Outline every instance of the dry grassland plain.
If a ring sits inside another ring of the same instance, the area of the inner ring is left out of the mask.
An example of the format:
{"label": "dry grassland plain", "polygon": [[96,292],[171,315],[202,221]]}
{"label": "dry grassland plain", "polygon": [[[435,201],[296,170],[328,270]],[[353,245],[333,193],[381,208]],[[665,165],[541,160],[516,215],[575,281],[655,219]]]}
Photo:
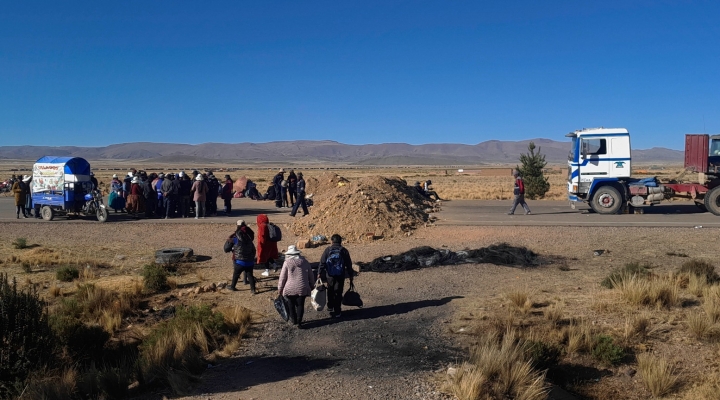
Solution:
{"label": "dry grassland plain", "polygon": [[[363,263],[387,254],[398,254],[418,245],[445,246],[454,250],[503,242],[526,247],[553,261],[541,267],[525,270],[481,264],[444,267],[384,276],[368,272],[364,294],[368,296],[413,282],[441,281],[466,294],[442,324],[442,338],[467,349],[467,359],[457,359],[455,377],[439,373],[436,387],[461,399],[473,399],[478,389],[497,398],[543,398],[543,387],[536,382],[547,367],[547,378],[587,399],[639,399],[658,397],[685,399],[718,399],[720,375],[720,288],[713,263],[720,255],[714,245],[719,238],[715,231],[652,228],[520,227],[428,227],[408,239],[352,245],[351,252]],[[249,331],[267,329],[267,307],[275,281],[260,282],[265,295],[252,297],[244,291],[238,296],[221,291],[188,295],[186,291],[227,280],[230,271],[218,245],[226,234],[223,222],[170,229],[159,228],[145,238],[147,224],[84,224],[96,234],[91,242],[83,231],[64,232],[65,222],[34,224],[7,224],[2,233],[0,268],[24,288],[35,287],[50,304],[50,313],[62,313],[65,299],[105,298],[103,307],[88,308],[83,317],[86,324],[97,324],[115,340],[160,336],[156,329],[170,293],[185,305],[214,304],[232,330],[206,340],[215,346],[193,344],[203,354],[189,354],[213,362],[248,349],[242,340]],[[511,165],[501,167],[453,169],[420,167],[365,168],[308,166],[294,168],[309,177],[330,170],[350,180],[370,175],[399,176],[411,183],[431,179],[440,196],[452,199],[509,199],[512,192]],[[165,283],[167,291],[155,292],[144,287],[143,269],[157,248],[176,243],[178,235],[209,259],[174,271]],[[243,166],[144,165],[139,163],[92,162],[98,180],[107,184],[113,173],[123,176],[131,168],[160,172],[211,168],[217,175],[246,176],[264,188],[279,166]],[[176,394],[192,393],[200,372],[164,378]],[[549,166],[550,199],[565,199],[565,169]],[[670,179],[678,174],[679,167],[648,168],[637,175]],[[0,176],[29,173],[10,169],[31,168],[32,163],[0,165]],[[60,281],[58,271],[65,267],[76,267],[79,275],[70,282]],[[277,388],[268,383],[254,392],[257,398],[267,398]],[[530,346],[534,369],[526,368],[524,346]],[[304,250],[310,260],[318,260],[321,248]],[[24,235],[30,248],[18,248],[13,242]],[[492,363],[503,351],[511,353],[500,366]],[[54,382],[57,386],[65,376],[88,371],[65,371]],[[605,249],[603,256],[594,256],[592,249]],[[281,245],[286,246],[297,238],[288,237]],[[238,301],[250,310],[236,309]],[[692,260],[708,260],[708,266]]]}

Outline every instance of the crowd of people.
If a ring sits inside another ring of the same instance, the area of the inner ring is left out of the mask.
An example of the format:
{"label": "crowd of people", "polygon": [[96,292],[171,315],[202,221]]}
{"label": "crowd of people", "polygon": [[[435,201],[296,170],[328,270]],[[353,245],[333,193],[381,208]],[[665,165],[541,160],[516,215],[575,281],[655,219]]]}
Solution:
{"label": "crowd of people", "polygon": [[223,214],[230,217],[232,211],[233,181],[229,175],[225,175],[222,180],[217,179],[212,171],[201,173],[196,170],[189,174],[182,171],[178,173],[148,173],[133,169],[121,180],[116,173],[112,177],[108,202],[108,206],[117,213],[126,212],[136,217],[143,215],[148,218],[191,218],[200,219],[210,216],[218,216],[218,197],[223,200]]}
{"label": "crowd of people", "polygon": [[[327,287],[328,309],[331,318],[340,318],[344,285],[346,278],[352,283],[353,278],[352,261],[348,250],[342,246],[342,237],[335,233],[331,238],[331,245],[327,247],[321,256],[317,276],[300,250],[295,245],[290,245],[284,254],[284,261],[280,270],[278,280],[278,294],[282,296],[287,306],[290,323],[301,329],[306,300],[314,288],[317,277]],[[256,281],[253,272],[256,265],[262,265],[266,268],[262,276],[269,276],[271,267],[276,274],[278,269],[276,262],[279,257],[277,242],[271,238],[269,220],[266,214],[258,214],[257,219],[257,246],[254,245],[255,232],[242,220],[237,221],[235,230],[226,240],[224,251],[232,253],[233,273],[230,290],[236,291],[241,274],[245,285],[249,285],[252,295],[257,293]]]}

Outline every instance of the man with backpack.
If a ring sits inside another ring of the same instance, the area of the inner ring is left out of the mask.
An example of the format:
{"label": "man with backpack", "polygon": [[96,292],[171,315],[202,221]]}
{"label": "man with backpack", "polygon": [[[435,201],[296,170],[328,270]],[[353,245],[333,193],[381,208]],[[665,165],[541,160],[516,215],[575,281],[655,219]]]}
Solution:
{"label": "man with backpack", "polygon": [[348,277],[352,286],[353,278],[352,261],[348,250],[342,246],[342,237],[336,233],[331,236],[331,245],[325,249],[320,260],[318,273],[322,281],[327,283],[327,294],[328,298],[327,307],[332,318],[341,318],[341,307],[345,278]]}
{"label": "man with backpack", "polygon": [[224,252],[232,252],[233,267],[234,267],[230,290],[237,291],[236,284],[241,273],[245,271],[244,279],[244,283],[250,285],[251,294],[256,294],[256,282],[253,273],[256,251],[253,243],[254,237],[254,232],[246,225],[244,220],[238,220],[235,233],[228,237],[224,246]]}
{"label": "man with backpack", "polygon": [[525,215],[532,214],[524,198],[525,190],[524,183],[519,171],[514,169],[513,176],[515,180],[514,189],[514,198],[513,203],[508,215],[513,215],[517,206],[521,205],[525,211]]}

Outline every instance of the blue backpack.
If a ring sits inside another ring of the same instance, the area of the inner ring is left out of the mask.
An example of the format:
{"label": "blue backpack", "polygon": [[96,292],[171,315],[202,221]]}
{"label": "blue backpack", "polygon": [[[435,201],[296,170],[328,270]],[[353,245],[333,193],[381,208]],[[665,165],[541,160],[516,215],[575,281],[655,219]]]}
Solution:
{"label": "blue backpack", "polygon": [[340,277],[344,276],[344,269],[343,260],[341,254],[341,248],[332,248],[326,260],[327,275],[334,277]]}

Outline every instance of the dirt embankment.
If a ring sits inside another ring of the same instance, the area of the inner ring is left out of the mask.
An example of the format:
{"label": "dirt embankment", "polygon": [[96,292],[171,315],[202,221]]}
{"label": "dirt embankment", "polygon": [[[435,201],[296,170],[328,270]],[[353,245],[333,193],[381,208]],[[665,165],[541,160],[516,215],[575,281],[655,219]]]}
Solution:
{"label": "dirt embankment", "polygon": [[353,181],[349,181],[333,173],[325,173],[316,179],[310,178],[307,183],[307,192],[312,194],[314,205],[309,216],[299,219],[291,224],[292,231],[300,237],[307,238],[317,235],[323,235],[329,238],[333,234],[338,233],[347,241],[356,241],[405,236],[415,229],[433,220],[432,213],[438,210],[439,205],[428,200],[422,196],[402,179],[376,176],[366,177]]}

